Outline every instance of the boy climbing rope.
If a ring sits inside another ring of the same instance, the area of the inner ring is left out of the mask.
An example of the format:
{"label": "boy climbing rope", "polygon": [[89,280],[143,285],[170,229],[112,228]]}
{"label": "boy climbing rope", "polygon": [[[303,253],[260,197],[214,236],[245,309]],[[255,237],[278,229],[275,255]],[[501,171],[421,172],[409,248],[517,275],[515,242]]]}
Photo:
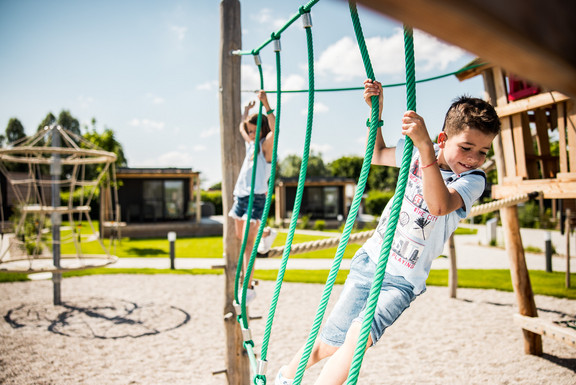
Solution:
{"label": "boy climbing rope", "polygon": [[[449,108],[437,144],[433,144],[423,119],[413,111],[407,111],[402,118],[402,134],[409,136],[414,145],[411,159],[407,184],[379,298],[371,327],[366,349],[378,342],[387,327],[393,324],[414,299],[425,291],[425,284],[433,260],[441,254],[444,244],[457,227],[460,220],[466,217],[475,201],[479,198],[484,190],[486,179],[484,172],[478,169],[484,162],[492,141],[501,129],[499,119],[493,107],[481,99],[460,96]],[[377,266],[391,208],[392,199],[384,210],[374,235],[359,249],[351,262],[350,271],[340,297],[327,319],[320,335],[315,341],[306,369],[325,358],[330,357],[315,384],[342,384],[346,380],[360,332],[365,309],[375,271]],[[372,164],[398,167],[401,163],[405,139],[400,139],[396,147],[387,147],[378,127]],[[281,368],[276,376],[275,385],[291,385],[304,350],[304,345],[295,355],[287,366]],[[378,96],[381,116],[383,103],[383,92],[380,82],[365,80],[364,85],[364,97],[368,105],[372,105],[371,96]]]}
{"label": "boy climbing rope", "polygon": [[[268,184],[268,180],[271,174],[272,148],[274,140],[274,134],[275,121],[274,110],[270,108],[265,91],[261,90],[258,94],[258,98],[261,102],[266,112],[266,116],[261,116],[261,127],[258,157],[256,161],[256,168],[253,205],[251,215],[249,232],[245,250],[244,265],[243,271],[245,271],[253,248],[254,241],[263,212]],[[245,108],[239,128],[240,133],[246,144],[246,154],[233,192],[234,198],[234,203],[228,215],[235,219],[235,233],[238,239],[242,239],[245,231],[246,221],[252,182],[252,170],[254,166],[254,149],[256,137],[258,114],[248,114],[255,105],[255,101],[251,101]],[[260,249],[263,253],[267,253],[276,235],[276,231],[270,228],[265,228],[261,243],[266,245]],[[247,292],[247,301],[251,301],[255,296],[254,288],[250,287]]]}

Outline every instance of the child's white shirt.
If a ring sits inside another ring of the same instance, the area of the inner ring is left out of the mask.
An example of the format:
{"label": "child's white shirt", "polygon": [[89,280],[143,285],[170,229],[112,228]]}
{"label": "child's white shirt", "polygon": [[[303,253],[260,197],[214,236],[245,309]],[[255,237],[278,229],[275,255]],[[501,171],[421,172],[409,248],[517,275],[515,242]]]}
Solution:
{"label": "child's white shirt", "polygon": [[[434,216],[429,213],[423,195],[422,172],[420,166],[420,152],[414,147],[406,187],[402,203],[397,226],[387,264],[386,273],[397,276],[402,276],[414,286],[414,292],[417,296],[425,290],[425,283],[431,268],[432,261],[442,253],[445,243],[456,229],[460,221],[468,215],[473,203],[483,194],[486,184],[486,177],[483,171],[479,170],[468,171],[459,175],[452,172],[441,169],[441,173],[446,185],[459,193],[464,203],[463,207],[456,210],[444,216]],[[384,209],[374,235],[362,246],[375,263],[378,263],[388,220],[393,201],[392,198]],[[401,165],[405,139],[401,138],[396,148],[396,164]],[[435,144],[435,150],[437,154],[439,149]]]}

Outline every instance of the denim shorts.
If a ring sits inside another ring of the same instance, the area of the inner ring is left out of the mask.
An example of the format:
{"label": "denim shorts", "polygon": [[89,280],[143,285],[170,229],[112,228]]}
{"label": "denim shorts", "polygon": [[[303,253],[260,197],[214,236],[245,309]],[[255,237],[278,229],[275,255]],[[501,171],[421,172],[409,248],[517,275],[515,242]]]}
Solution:
{"label": "denim shorts", "polygon": [[[347,332],[353,322],[362,322],[374,274],[377,266],[370,258],[366,252],[361,248],[352,259],[349,273],[337,303],[328,317],[320,335],[322,341],[331,346],[340,346],[344,343]],[[370,334],[374,345],[384,333],[385,329],[393,324],[403,311],[408,308],[416,296],[413,291],[413,286],[402,277],[385,274],[375,312]]]}
{"label": "denim shorts", "polygon": [[[228,215],[236,219],[241,219],[246,220],[247,216],[247,211],[249,203],[249,196],[244,196],[242,197],[234,197],[234,203]],[[254,198],[252,208],[251,221],[261,220],[265,203],[266,198],[266,194],[254,194]]]}

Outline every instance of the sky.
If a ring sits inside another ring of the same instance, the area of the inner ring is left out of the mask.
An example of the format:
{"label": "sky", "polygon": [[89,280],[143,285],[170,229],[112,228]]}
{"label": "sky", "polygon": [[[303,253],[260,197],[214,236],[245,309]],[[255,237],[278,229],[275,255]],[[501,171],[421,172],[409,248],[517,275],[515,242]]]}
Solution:
{"label": "sky", "polygon": [[[4,132],[10,118],[18,118],[29,136],[35,133],[41,121],[50,112],[56,116],[66,109],[86,127],[95,119],[97,131],[111,128],[122,145],[130,167],[179,167],[201,172],[202,188],[221,182],[219,95],[220,1],[148,0],[0,0],[0,132]],[[312,8],[315,89],[359,87],[366,78],[346,1],[321,0]],[[311,147],[326,163],[343,156],[363,156],[365,151],[366,121],[369,111],[360,91],[316,93]],[[359,6],[359,14],[376,78],[385,85],[405,82],[402,23]],[[306,1],[289,0],[278,2],[253,0],[241,2],[242,50],[252,50],[265,42],[291,18]],[[439,80],[417,84],[417,112],[424,117],[431,136],[435,137],[441,129],[445,111],[458,95],[484,96],[480,76],[460,83],[453,75]],[[414,36],[416,68],[416,79],[424,79],[456,71],[474,59],[475,55],[415,29]],[[282,33],[282,86],[284,90],[306,89],[308,85],[306,33],[299,19]],[[291,154],[302,155],[308,100],[307,93],[282,94],[282,109],[278,152],[280,160]],[[400,137],[400,119],[406,108],[405,87],[388,87],[384,89],[383,133],[385,141],[394,144]],[[259,75],[252,56],[242,56],[242,106],[257,97],[253,91],[259,88]],[[276,88],[275,57],[271,43],[261,51],[265,90],[272,91]],[[276,93],[269,93],[271,107],[276,108]]]}

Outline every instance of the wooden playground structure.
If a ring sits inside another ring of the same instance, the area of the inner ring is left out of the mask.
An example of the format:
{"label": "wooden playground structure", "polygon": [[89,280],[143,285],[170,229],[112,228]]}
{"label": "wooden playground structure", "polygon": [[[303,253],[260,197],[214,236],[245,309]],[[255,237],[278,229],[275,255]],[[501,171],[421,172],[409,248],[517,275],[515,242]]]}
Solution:
{"label": "wooden playground structure", "polygon": [[[562,200],[564,208],[573,207],[576,193],[576,110],[573,97],[576,97],[576,52],[573,48],[576,35],[571,19],[576,3],[565,4],[555,1],[544,4],[526,3],[519,0],[506,2],[492,0],[486,1],[420,0],[409,2],[398,0],[365,0],[359,2],[376,11],[399,20],[481,56],[483,65],[460,74],[461,79],[482,74],[485,86],[485,98],[495,106],[502,122],[502,132],[494,144],[498,183],[493,189],[493,199],[504,199],[515,195],[537,192],[545,199]],[[239,0],[222,0],[221,4],[220,95],[220,115],[223,180],[222,179],[223,211],[227,212],[232,205],[232,192],[242,160],[244,148],[240,138],[234,134],[240,120],[240,58],[230,53],[242,49]],[[518,304],[519,315],[515,319],[523,330],[526,353],[539,355],[543,352],[541,335],[550,336],[576,347],[576,330],[540,322],[528,273],[521,236],[516,203],[499,208],[505,235],[505,242],[510,261],[512,281]],[[242,384],[250,381],[247,359],[243,354],[241,330],[232,316],[225,318],[227,340],[227,371],[229,383]],[[225,273],[227,298],[231,298],[240,245],[234,234],[234,224],[228,219],[224,225],[224,252],[227,266]],[[505,81],[516,75],[533,83],[518,88],[524,90],[537,86],[537,92],[525,95],[515,95]],[[550,133],[558,131],[559,157],[550,155]],[[224,315],[234,314],[232,303],[225,303]]]}

